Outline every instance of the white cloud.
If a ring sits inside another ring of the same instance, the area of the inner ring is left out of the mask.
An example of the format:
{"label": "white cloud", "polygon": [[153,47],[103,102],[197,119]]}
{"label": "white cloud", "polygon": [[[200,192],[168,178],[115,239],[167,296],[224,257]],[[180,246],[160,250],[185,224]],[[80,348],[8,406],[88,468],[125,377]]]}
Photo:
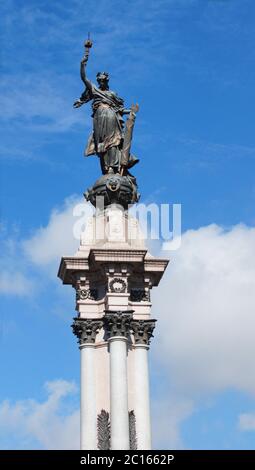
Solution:
{"label": "white cloud", "polygon": [[255,413],[242,413],[239,417],[239,426],[238,426],[241,431],[255,431]]}
{"label": "white cloud", "polygon": [[[53,209],[50,215],[48,223],[45,227],[38,228],[30,238],[23,240],[20,239],[12,228],[11,236],[6,229],[2,229],[2,238],[5,240],[0,240],[1,249],[4,254],[1,260],[0,285],[0,293],[11,295],[28,296],[33,294],[36,286],[37,290],[42,287],[45,281],[56,280],[57,270],[62,256],[73,256],[79,247],[78,233],[74,234],[74,228],[82,230],[86,213],[91,215],[92,209],[90,211],[87,203],[76,196],[71,196],[65,200],[63,207]],[[74,208],[78,208],[75,215],[73,215]],[[44,268],[44,273],[38,270],[38,268]],[[47,280],[43,276],[46,272]],[[65,294],[62,291],[61,298]]]}
{"label": "white cloud", "polygon": [[255,303],[255,229],[239,225],[226,232],[215,224],[195,230],[189,230],[183,235],[181,248],[176,252],[171,252],[172,260],[159,288],[154,290],[153,303],[155,315],[158,319],[156,337],[157,347],[154,352],[171,380],[179,390],[187,390],[187,396],[193,396],[205,392],[217,392],[230,388],[255,393],[255,377],[252,373],[255,351],[254,333],[255,327],[254,307]]}
{"label": "white cloud", "polygon": [[77,388],[74,383],[63,380],[55,380],[57,381],[47,382],[45,386],[48,396],[44,402],[40,402],[30,399],[19,401],[13,404],[6,400],[0,404],[0,433],[6,441],[6,436],[10,435],[10,446],[13,446],[13,442],[17,440],[20,448],[65,449],[79,449],[79,410],[75,409],[67,413],[64,399],[69,395],[77,394]]}
{"label": "white cloud", "polygon": [[0,249],[1,253],[0,268],[0,294],[22,296],[28,296],[34,292],[35,282],[27,271],[25,261],[20,251],[20,241],[17,241],[18,235],[18,230],[16,226],[12,227],[12,235],[11,237],[8,230],[4,223],[0,223]]}
{"label": "white cloud", "polygon": [[4,294],[19,295],[17,296],[29,295],[33,291],[34,285],[33,281],[26,277],[23,273],[19,272],[14,272],[10,271],[4,272],[2,271],[0,274],[0,293]]}
{"label": "white cloud", "polygon": [[74,223],[78,220],[73,214],[73,207],[82,201],[74,196],[66,200],[62,209],[53,209],[50,216],[48,225],[38,229],[32,237],[23,242],[23,247],[26,255],[36,266],[46,266],[53,263],[55,268],[55,263],[59,262],[62,256],[72,255],[77,251],[79,244],[79,240],[75,239],[73,232]]}
{"label": "white cloud", "polygon": [[170,393],[167,396],[163,397],[159,400],[152,400],[152,436],[154,449],[182,449],[185,447],[180,434],[180,427],[181,423],[190,417],[194,410],[194,405],[192,401],[179,396],[175,396]]}

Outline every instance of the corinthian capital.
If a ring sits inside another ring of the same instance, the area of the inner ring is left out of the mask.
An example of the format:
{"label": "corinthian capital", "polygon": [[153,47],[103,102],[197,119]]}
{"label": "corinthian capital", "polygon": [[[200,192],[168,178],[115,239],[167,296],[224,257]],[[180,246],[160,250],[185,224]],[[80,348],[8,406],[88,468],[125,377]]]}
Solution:
{"label": "corinthian capital", "polygon": [[126,337],[129,335],[130,331],[130,323],[132,319],[133,315],[132,316],[133,311],[117,311],[115,312],[111,311],[107,311],[105,314],[105,321],[106,327],[110,336],[110,337],[117,336],[122,336]]}
{"label": "corinthian capital", "polygon": [[155,327],[156,320],[132,320],[130,325],[133,332],[134,338],[136,344],[143,344],[148,345],[150,344],[150,340],[153,336],[153,331]]}
{"label": "corinthian capital", "polygon": [[71,325],[73,330],[73,333],[78,337],[78,341],[80,345],[87,343],[94,343],[96,338],[96,335],[100,329],[103,325],[103,321],[102,320],[94,319],[88,319],[74,318],[74,323]]}

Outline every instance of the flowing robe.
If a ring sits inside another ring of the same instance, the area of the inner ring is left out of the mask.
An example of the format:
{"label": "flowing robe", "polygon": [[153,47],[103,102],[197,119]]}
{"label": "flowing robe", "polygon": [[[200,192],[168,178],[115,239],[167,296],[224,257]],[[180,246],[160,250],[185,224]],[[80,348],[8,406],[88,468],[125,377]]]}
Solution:
{"label": "flowing robe", "polygon": [[108,167],[120,168],[121,154],[121,148],[123,141],[123,130],[124,122],[122,116],[124,108],[124,101],[115,92],[108,90],[102,90],[91,83],[91,88],[86,88],[80,99],[82,103],[86,103],[92,100],[93,133],[90,135],[87,146],[85,150],[85,156],[97,154],[100,157],[103,173],[107,172]]}

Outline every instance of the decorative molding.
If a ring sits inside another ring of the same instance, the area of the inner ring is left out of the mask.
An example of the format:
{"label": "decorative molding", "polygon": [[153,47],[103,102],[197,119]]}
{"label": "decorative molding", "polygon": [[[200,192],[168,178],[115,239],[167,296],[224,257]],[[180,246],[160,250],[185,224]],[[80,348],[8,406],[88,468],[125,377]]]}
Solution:
{"label": "decorative molding", "polygon": [[109,450],[110,448],[110,422],[109,413],[102,409],[100,413],[97,417],[97,430],[98,446],[98,450]]}
{"label": "decorative molding", "polygon": [[86,300],[88,299],[93,300],[98,300],[98,290],[96,289],[85,288],[81,288],[76,290],[76,300]]}
{"label": "decorative molding", "polygon": [[130,290],[130,300],[133,302],[150,301],[150,291],[148,290],[135,288]]}
{"label": "decorative molding", "polygon": [[130,324],[133,317],[133,311],[106,311],[104,319],[106,328],[110,336],[110,337],[119,336],[127,337],[130,333]]}
{"label": "decorative molding", "polygon": [[114,278],[109,282],[109,289],[111,292],[118,293],[122,293],[126,292],[127,288],[127,284],[125,280],[121,278],[116,278],[118,277]]}
{"label": "decorative molding", "polygon": [[136,344],[143,344],[148,345],[150,344],[150,340],[153,336],[153,331],[155,327],[156,320],[132,320],[130,325],[133,332],[135,343]]}
{"label": "decorative molding", "polygon": [[129,436],[130,446],[130,450],[137,450],[137,444],[136,425],[136,420],[134,410],[130,410],[132,411],[129,411]]}
{"label": "decorative molding", "polygon": [[103,321],[102,320],[94,319],[88,319],[74,318],[74,322],[71,326],[73,330],[73,333],[78,337],[78,341],[80,345],[88,343],[94,343],[96,338],[96,335],[100,329],[103,325]]}

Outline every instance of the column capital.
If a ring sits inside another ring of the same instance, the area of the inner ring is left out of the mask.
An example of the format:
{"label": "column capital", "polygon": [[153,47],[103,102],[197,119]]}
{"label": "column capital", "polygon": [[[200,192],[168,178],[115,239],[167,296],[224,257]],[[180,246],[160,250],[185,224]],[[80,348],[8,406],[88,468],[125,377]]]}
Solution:
{"label": "column capital", "polygon": [[104,319],[106,324],[106,327],[110,335],[110,337],[121,336],[127,338],[130,332],[130,323],[133,317],[133,312],[132,310],[130,311],[106,311]]}
{"label": "column capital", "polygon": [[153,331],[155,327],[156,321],[157,320],[132,320],[130,324],[134,336],[135,344],[140,345],[148,345],[150,344],[150,340],[153,336]]}
{"label": "column capital", "polygon": [[82,345],[88,343],[95,343],[96,335],[100,329],[103,325],[103,321],[102,320],[94,319],[88,319],[74,318],[74,322],[71,326],[73,330],[73,333],[78,337],[78,341],[80,345]]}

